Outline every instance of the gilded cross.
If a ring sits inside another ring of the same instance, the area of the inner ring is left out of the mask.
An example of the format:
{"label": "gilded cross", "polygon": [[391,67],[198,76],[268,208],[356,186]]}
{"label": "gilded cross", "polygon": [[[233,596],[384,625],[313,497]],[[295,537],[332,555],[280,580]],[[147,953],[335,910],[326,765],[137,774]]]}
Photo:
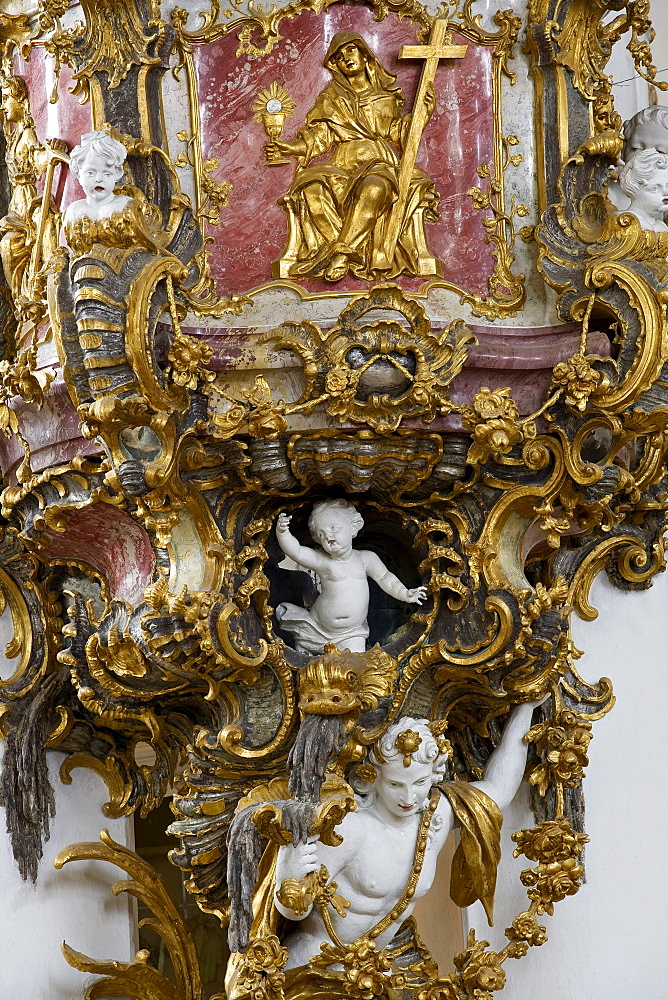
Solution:
{"label": "gilded cross", "polygon": [[401,48],[398,58],[424,60],[420,79],[415,99],[410,127],[403,149],[398,182],[398,196],[391,211],[382,251],[375,255],[373,266],[379,270],[388,270],[391,266],[405,211],[411,179],[422,135],[428,119],[425,98],[429,88],[434,82],[437,68],[441,59],[459,59],[465,56],[468,46],[451,44],[449,37],[449,21],[443,17],[434,21],[428,42],[423,45],[406,45]]}

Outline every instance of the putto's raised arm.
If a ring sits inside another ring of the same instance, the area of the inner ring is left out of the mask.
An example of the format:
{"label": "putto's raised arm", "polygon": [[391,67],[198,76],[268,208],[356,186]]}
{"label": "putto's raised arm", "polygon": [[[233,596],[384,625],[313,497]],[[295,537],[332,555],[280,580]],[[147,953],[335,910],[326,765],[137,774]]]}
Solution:
{"label": "putto's raised arm", "polygon": [[276,530],[277,541],[284,554],[306,569],[317,571],[321,568],[323,557],[314,549],[301,545],[290,531],[290,524],[291,516],[286,513],[281,513],[277,519]]}

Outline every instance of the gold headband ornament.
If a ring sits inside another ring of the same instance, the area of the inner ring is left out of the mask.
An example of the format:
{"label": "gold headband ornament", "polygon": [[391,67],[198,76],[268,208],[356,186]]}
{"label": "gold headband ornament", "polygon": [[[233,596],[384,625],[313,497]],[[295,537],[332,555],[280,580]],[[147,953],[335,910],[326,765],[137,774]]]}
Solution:
{"label": "gold headband ornament", "polygon": [[422,742],[422,739],[418,733],[409,729],[397,735],[394,744],[395,749],[403,756],[403,761],[404,767],[410,767],[412,756],[418,749]]}

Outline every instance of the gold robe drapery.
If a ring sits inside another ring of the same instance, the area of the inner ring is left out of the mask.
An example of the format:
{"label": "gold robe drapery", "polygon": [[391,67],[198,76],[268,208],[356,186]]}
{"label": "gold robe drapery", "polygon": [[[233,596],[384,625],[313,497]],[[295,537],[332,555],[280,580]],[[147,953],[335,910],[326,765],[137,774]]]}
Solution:
{"label": "gold robe drapery", "polygon": [[498,865],[501,856],[500,837],[502,814],[495,802],[476,786],[463,782],[453,782],[444,786],[443,791],[449,801],[460,827],[460,841],[452,861],[450,893],[454,902],[462,908],[470,905],[478,899],[482,902],[490,927],[493,923],[493,905]]}
{"label": "gold robe drapery", "polygon": [[[354,91],[329,54],[325,62],[333,77],[332,81],[318,97],[298,135],[306,147],[286,199],[295,215],[299,232],[296,260],[289,269],[290,277],[321,276],[334,254],[344,253],[348,259],[351,271],[360,278],[369,279],[375,277],[372,265],[374,251],[382,248],[390,212],[398,193],[399,155],[411,118],[400,114],[404,98],[394,76],[385,70],[360,36],[353,32],[341,32],[339,46],[351,40],[364,52],[369,87],[361,93]],[[424,221],[437,221],[439,196],[430,178],[420,170],[414,169],[392,267],[384,276],[425,273],[419,262],[429,255],[424,228]],[[368,178],[379,178],[387,193],[366,226],[359,217],[362,183]],[[331,151],[329,160],[311,165],[319,157]]]}

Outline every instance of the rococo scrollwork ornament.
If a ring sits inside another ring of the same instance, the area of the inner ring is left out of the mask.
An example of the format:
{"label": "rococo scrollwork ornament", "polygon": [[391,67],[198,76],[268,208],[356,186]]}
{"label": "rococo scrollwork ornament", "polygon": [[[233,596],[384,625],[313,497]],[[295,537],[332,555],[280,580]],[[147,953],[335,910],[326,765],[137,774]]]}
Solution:
{"label": "rococo scrollwork ornament", "polygon": [[[0,790],[18,869],[35,882],[57,797],[46,761],[51,748],[62,753],[61,780],[80,767],[93,768],[108,788],[107,816],[148,816],[170,797],[171,861],[231,956],[216,1000],[489,1000],[506,985],[505,963],[548,941],[540,918],[584,883],[583,784],[594,723],[615,703],[609,679],[589,684],[577,671],[570,615],[591,619],[590,588],[601,570],[621,589],[643,590],[664,564],[668,427],[666,154],[658,149],[668,118],[648,108],[622,126],[605,70],[613,44],[630,31],[633,57],[653,80],[643,3],[532,0],[528,13],[477,14],[473,0],[450,0],[436,15],[418,1],[299,0],[268,10],[236,3],[162,16],[155,2],[83,0],[76,19],[60,0],[42,0],[35,15],[0,15],[2,116],[8,185],[0,229],[0,423],[3,471],[0,604],[11,615],[13,668],[0,683],[0,721],[6,744]],[[152,965],[144,948],[132,962],[98,961],[64,946],[69,964],[99,977],[85,994],[155,1000],[200,1000],[209,993],[194,935],[152,866],[103,831],[100,843],[78,843],[60,852],[56,864],[95,858],[122,868],[170,953],[175,982]],[[479,900],[492,923],[503,816],[527,769],[536,824],[513,833],[528,899],[495,949],[473,933],[439,963],[424,943],[413,910],[426,892],[441,892],[435,861],[457,827],[450,896],[460,908]],[[56,77],[51,95],[41,93],[32,76],[47,57]]]}

